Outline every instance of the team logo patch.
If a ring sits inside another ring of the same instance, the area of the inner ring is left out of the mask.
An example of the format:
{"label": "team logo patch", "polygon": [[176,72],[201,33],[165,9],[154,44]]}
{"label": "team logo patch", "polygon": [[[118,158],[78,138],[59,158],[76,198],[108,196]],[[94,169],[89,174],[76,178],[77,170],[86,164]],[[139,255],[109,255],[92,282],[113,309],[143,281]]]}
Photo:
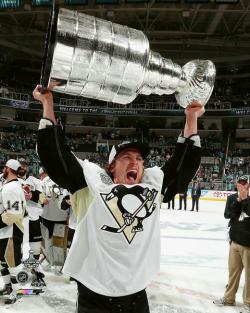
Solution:
{"label": "team logo patch", "polygon": [[101,197],[109,211],[118,225],[118,227],[114,227],[110,225],[103,225],[101,228],[102,230],[118,234],[123,233],[128,243],[131,243],[136,234],[136,233],[144,231],[143,220],[149,217],[154,211],[157,205],[154,201],[155,201],[158,192],[154,189],[144,188],[138,185],[133,187],[129,188],[123,185],[117,185],[107,194],[101,193]]}
{"label": "team logo patch", "polygon": [[100,176],[102,182],[107,185],[112,185],[113,183],[112,179],[111,178],[111,177],[106,174],[101,173]]}

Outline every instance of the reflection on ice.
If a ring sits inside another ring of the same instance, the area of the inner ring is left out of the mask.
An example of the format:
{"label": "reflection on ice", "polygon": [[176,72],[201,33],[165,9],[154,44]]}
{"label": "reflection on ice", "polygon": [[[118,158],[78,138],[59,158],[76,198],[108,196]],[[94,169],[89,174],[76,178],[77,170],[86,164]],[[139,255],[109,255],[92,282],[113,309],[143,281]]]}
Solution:
{"label": "reflection on ice", "polygon": [[150,313],[208,313],[208,312],[197,310],[189,309],[176,306],[172,305],[163,305],[158,304],[154,305],[150,305]]}

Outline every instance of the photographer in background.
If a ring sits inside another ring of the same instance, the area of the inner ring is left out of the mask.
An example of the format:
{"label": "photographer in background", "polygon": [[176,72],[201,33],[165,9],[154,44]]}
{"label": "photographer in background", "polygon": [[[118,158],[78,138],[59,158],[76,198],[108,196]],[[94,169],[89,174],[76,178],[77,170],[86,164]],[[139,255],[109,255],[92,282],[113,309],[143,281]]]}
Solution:
{"label": "photographer in background", "polygon": [[249,185],[248,177],[244,175],[239,178],[236,186],[237,188],[237,193],[228,196],[224,214],[225,218],[230,219],[229,225],[230,229],[229,231],[230,243],[229,260],[228,264],[229,276],[228,284],[223,298],[214,301],[214,304],[221,306],[231,306],[235,305],[235,299],[238,289],[241,275],[243,268],[245,271],[245,283],[243,293],[244,308],[239,312],[244,313],[250,313],[250,208]]}

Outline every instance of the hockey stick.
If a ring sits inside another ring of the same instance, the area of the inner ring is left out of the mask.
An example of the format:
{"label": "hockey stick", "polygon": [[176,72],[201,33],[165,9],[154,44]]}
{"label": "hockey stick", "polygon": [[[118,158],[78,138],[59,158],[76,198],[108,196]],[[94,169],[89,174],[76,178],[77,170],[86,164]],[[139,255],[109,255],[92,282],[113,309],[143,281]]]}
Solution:
{"label": "hockey stick", "polygon": [[[106,225],[104,225],[100,228],[103,230],[115,233],[120,233],[128,226],[125,222],[120,228],[117,228]],[[147,202],[152,199],[152,200],[153,202],[157,194],[157,192],[155,192],[155,196],[154,194],[153,199],[151,197],[151,195],[148,195],[148,196],[141,204],[132,215],[131,218],[133,219],[141,210]]]}

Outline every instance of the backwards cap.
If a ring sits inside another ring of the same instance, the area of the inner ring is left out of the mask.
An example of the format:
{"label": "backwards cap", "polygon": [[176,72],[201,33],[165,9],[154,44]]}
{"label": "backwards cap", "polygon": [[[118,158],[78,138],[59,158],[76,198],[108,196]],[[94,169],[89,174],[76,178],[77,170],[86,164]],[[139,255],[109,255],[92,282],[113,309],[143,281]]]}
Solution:
{"label": "backwards cap", "polygon": [[5,166],[10,168],[15,171],[17,171],[20,166],[21,168],[21,164],[19,163],[20,162],[14,159],[10,159],[6,162]]}
{"label": "backwards cap", "polygon": [[149,152],[149,148],[147,144],[136,142],[125,141],[121,143],[113,146],[110,152],[109,157],[108,163],[111,164],[118,154],[124,150],[129,148],[133,148],[138,150],[144,159],[148,156]]}

